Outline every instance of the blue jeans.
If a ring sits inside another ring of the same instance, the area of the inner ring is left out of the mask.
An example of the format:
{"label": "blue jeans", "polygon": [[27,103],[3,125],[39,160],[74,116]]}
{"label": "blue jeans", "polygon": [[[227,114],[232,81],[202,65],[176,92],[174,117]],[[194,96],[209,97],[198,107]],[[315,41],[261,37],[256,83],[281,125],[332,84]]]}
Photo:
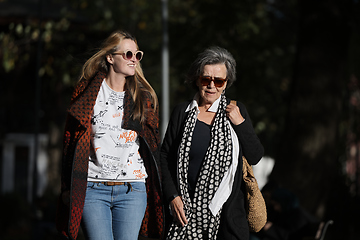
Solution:
{"label": "blue jeans", "polygon": [[147,198],[145,183],[141,182],[135,182],[125,185],[107,186],[100,183],[87,182],[86,196],[82,218],[82,228],[86,239],[93,240],[137,240],[139,232],[146,208]]}

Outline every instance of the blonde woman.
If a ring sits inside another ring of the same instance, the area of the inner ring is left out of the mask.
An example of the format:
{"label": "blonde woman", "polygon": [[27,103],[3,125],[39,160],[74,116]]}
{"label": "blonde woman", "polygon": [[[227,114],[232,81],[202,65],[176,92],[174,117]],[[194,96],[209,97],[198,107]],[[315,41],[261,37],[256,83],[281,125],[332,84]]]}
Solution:
{"label": "blonde woman", "polygon": [[158,103],[156,94],[145,78],[140,63],[144,53],[139,49],[135,38],[126,32],[118,31],[111,34],[104,42],[100,50],[96,53],[84,64],[81,76],[72,96],[65,127],[62,167],[61,194],[58,204],[57,227],[61,234],[69,239],[76,239],[81,225],[86,239],[102,240],[111,239],[134,240],[138,239],[139,234],[148,237],[161,237],[163,229],[163,212],[161,199],[160,178],[158,170],[159,152],[159,130]]}

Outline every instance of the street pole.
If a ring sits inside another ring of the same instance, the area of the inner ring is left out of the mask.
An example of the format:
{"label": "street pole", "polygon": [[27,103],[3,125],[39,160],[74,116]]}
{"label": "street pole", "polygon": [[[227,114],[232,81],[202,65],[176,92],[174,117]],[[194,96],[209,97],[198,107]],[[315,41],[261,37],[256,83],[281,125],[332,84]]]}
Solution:
{"label": "street pole", "polygon": [[166,129],[169,119],[169,53],[168,46],[169,42],[168,33],[168,28],[167,24],[168,20],[168,13],[167,0],[162,0],[162,20],[163,32],[162,55],[162,104],[161,109],[162,114],[161,131],[162,138],[165,134]]}

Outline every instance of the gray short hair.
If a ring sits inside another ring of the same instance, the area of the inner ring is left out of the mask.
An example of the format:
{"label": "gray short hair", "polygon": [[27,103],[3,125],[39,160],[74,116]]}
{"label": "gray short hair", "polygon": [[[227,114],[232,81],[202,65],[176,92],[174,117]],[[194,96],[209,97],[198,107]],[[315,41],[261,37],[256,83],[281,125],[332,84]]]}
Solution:
{"label": "gray short hair", "polygon": [[227,77],[228,79],[227,88],[231,86],[236,79],[236,62],[231,53],[227,50],[218,46],[214,46],[206,49],[198,55],[197,59],[193,62],[187,74],[185,82],[193,86],[197,91],[196,81],[203,73],[205,65],[225,64],[227,71]]}

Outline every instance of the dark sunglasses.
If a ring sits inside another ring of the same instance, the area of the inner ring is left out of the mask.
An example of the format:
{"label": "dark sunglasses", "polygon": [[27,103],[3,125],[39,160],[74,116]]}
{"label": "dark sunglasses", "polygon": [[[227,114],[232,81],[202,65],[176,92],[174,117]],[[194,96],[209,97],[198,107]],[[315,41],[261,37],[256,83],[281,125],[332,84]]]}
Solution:
{"label": "dark sunglasses", "polygon": [[122,55],[125,60],[130,60],[134,57],[132,56],[135,55],[136,60],[139,61],[141,60],[143,56],[143,52],[141,51],[137,51],[134,53],[131,51],[129,50],[125,52],[116,52],[111,54],[114,55]]}
{"label": "dark sunglasses", "polygon": [[215,87],[219,88],[223,87],[223,86],[227,80],[227,78],[223,79],[223,78],[214,77],[214,78],[207,76],[200,76],[199,78],[202,85],[204,86],[208,86],[211,82],[212,80],[214,83]]}

